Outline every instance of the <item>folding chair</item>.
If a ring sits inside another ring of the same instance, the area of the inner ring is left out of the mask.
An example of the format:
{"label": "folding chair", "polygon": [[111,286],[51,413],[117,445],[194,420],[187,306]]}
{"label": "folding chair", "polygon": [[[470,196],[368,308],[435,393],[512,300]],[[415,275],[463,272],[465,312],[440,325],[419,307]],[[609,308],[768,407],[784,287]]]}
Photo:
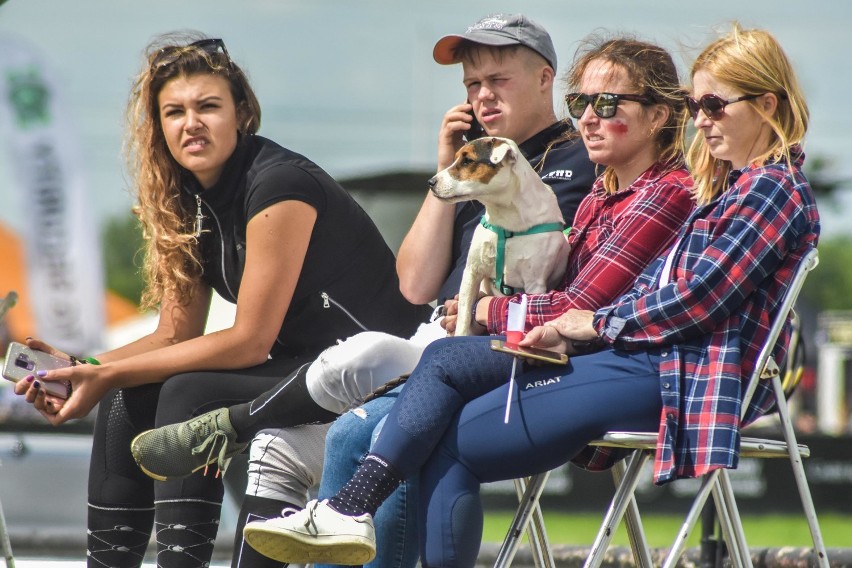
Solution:
{"label": "folding chair", "polygon": [[[797,443],[789,413],[779,370],[771,354],[807,276],[818,265],[818,252],[811,248],[797,268],[766,341],[759,355],[744,398],[743,413],[760,380],[772,380],[778,413],[783,429],[784,441],[742,437],[739,456],[760,458],[787,457],[790,461],[812,537],[816,559],[819,566],[829,568],[828,558],[801,459],[810,455],[809,448]],[[586,562],[585,567],[599,567],[615,530],[626,513],[626,524],[636,566],[652,567],[650,550],[644,535],[634,496],[642,465],[655,454],[657,432],[611,432],[590,445],[622,448],[633,450],[627,460],[613,468],[617,488]],[[750,556],[727,469],[717,469],[703,477],[701,486],[663,566],[675,566],[709,496],[713,494],[717,513],[733,566],[752,567]],[[509,566],[519,543],[521,534],[533,516],[541,517],[538,501],[549,473],[530,478],[509,531],[494,566]]]}

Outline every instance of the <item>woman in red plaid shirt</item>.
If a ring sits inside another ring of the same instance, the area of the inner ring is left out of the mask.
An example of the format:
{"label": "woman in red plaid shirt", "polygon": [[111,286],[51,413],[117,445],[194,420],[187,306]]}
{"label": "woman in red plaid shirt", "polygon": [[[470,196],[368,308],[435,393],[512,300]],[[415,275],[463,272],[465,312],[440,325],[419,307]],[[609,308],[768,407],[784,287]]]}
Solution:
{"label": "woman in red plaid shirt", "polygon": [[[762,30],[743,30],[738,26],[701,52],[692,69],[692,96],[685,98],[698,133],[687,155],[694,175],[696,207],[670,251],[647,268],[627,295],[597,311],[573,310],[531,331],[521,343],[572,352],[574,341],[600,341],[605,347],[597,353],[574,357],[567,368],[548,366],[532,368],[520,376],[509,425],[502,425],[506,385],[465,403],[445,424],[443,406],[455,405],[468,387],[455,381],[458,373],[471,382],[480,378],[463,372],[473,354],[458,350],[456,359],[443,358],[439,344],[414,372],[444,373],[445,382],[429,392],[410,379],[372,451],[352,482],[326,504],[315,504],[293,517],[267,522],[270,546],[294,556],[305,548],[335,543],[338,561],[367,547],[370,507],[410,469],[410,460],[429,456],[420,476],[425,532],[422,566],[474,566],[482,520],[478,495],[480,482],[521,477],[549,470],[572,458],[594,468],[608,465],[614,456],[583,455],[585,444],[609,430],[660,430],[655,476],[657,483],[737,465],[742,390],[795,267],[819,236],[819,219],[811,189],[800,169],[804,157],[800,146],[807,128],[809,113],[790,63],[775,39]],[[745,424],[763,413],[771,402],[771,393],[759,389],[746,412]],[[579,127],[586,137],[590,110],[586,109]],[[447,433],[434,443],[436,428]],[[782,339],[774,356],[783,356]]]}

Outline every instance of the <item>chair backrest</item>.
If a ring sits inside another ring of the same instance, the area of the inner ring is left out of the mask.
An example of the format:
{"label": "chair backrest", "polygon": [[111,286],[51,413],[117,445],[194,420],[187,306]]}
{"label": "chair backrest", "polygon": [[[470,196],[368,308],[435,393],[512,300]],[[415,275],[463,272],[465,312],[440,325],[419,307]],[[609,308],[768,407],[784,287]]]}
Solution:
{"label": "chair backrest", "polygon": [[800,293],[807,275],[819,264],[817,248],[812,247],[806,253],[797,267],[774,320],[771,326],[769,335],[760,352],[750,379],[743,401],[741,417],[744,417],[752,397],[761,379],[771,377],[773,373],[779,373],[778,367],[771,358],[771,354],[784,328],[787,324],[787,320]]}

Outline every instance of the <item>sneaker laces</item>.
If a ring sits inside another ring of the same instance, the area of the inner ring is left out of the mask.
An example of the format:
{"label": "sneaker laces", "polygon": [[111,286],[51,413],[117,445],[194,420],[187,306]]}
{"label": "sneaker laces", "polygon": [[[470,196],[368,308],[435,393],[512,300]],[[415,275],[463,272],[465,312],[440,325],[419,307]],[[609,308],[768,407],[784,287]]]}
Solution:
{"label": "sneaker laces", "polygon": [[[216,459],[218,469],[214,477],[217,477],[225,472],[231,460],[227,455],[228,435],[223,431],[217,429],[206,437],[204,441],[192,449],[192,454],[195,455],[201,454],[206,451],[208,452],[206,460],[207,464],[210,464],[218,449],[218,456]],[[204,471],[204,475],[207,475],[209,465],[205,465]]]}
{"label": "sneaker laces", "polygon": [[307,531],[313,535],[316,536],[319,532],[314,518],[316,513],[316,510],[319,504],[319,500],[313,500],[308,506],[309,511],[304,525]]}

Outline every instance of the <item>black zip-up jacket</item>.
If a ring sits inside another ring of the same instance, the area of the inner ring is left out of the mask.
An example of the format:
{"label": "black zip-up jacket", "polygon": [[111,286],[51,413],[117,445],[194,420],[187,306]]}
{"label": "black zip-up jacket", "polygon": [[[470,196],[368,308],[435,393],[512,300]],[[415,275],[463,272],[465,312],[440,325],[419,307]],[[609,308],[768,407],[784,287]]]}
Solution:
{"label": "black zip-up jacket", "polygon": [[271,353],[273,357],[313,356],[337,341],[363,331],[380,331],[403,337],[412,336],[419,323],[428,320],[430,307],[410,304],[400,293],[394,256],[373,222],[348,193],[321,168],[306,158],[258,135],[242,136],[218,183],[205,190],[186,171],[183,198],[191,211],[201,210],[203,230],[199,239],[203,268],[203,279],[228,301],[235,303],[244,269],[247,223],[256,214],[275,203],[286,200],[301,200],[317,210],[317,218],[291,303]]}

